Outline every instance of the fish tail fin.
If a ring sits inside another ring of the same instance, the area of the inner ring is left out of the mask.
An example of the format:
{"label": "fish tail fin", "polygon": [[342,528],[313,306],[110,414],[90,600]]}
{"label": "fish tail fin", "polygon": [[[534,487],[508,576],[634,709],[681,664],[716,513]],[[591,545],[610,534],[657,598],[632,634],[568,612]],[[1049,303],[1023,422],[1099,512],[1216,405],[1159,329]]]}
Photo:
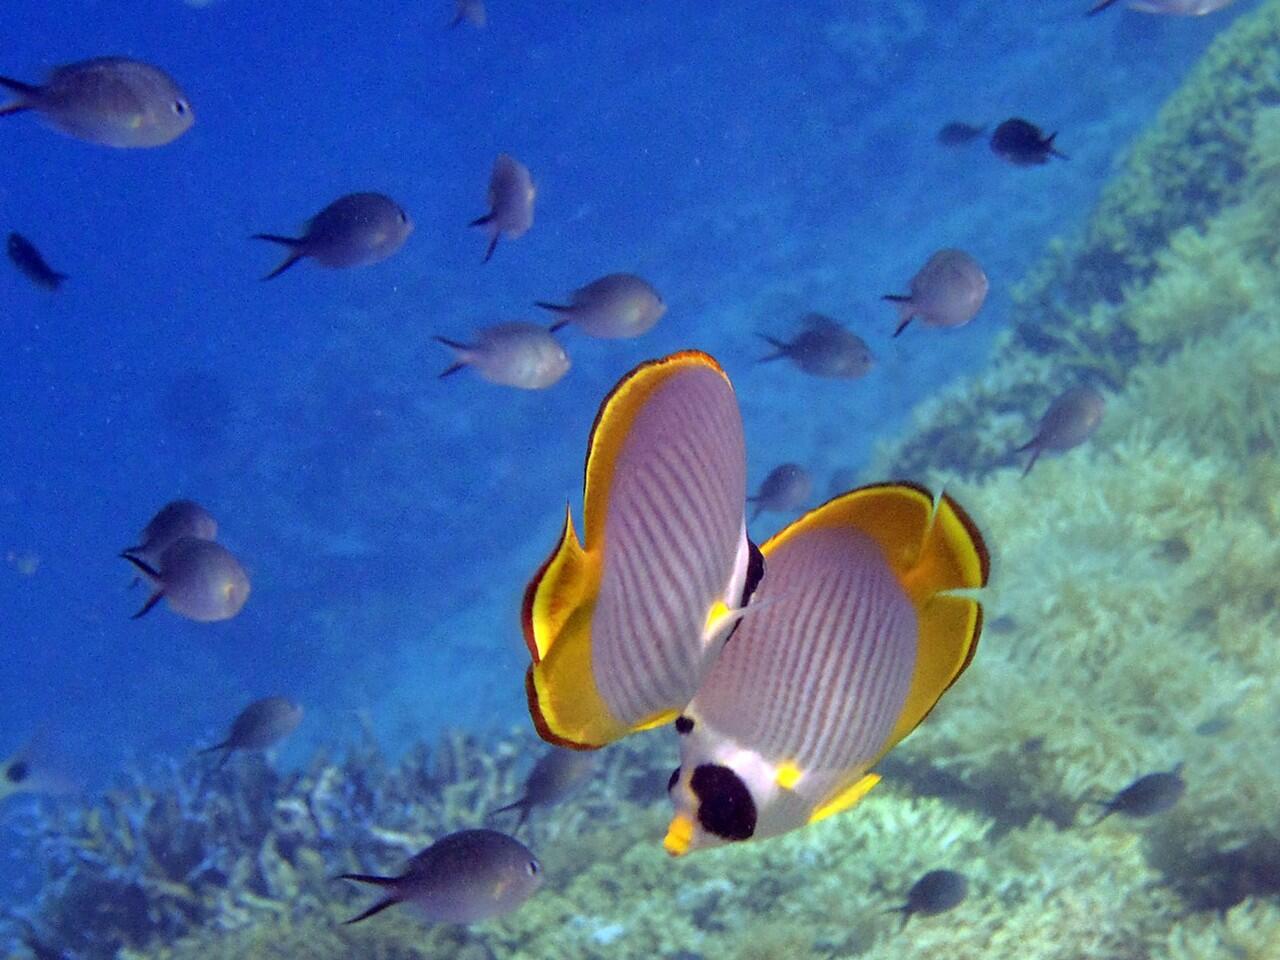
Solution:
{"label": "fish tail fin", "polygon": [[438,375],[438,379],[443,379],[456,373],[465,367],[469,361],[468,355],[473,348],[466,344],[436,334],[433,339],[437,342],[457,352],[458,360],[446,368]]}
{"label": "fish tail fin", "polygon": [[1118,0],[1101,0],[1089,9],[1085,15],[1087,17],[1093,16],[1101,12],[1114,4]]}
{"label": "fish tail fin", "polygon": [[16,95],[16,99],[0,107],[0,116],[10,115],[26,111],[32,108],[32,104],[39,94],[39,88],[4,76],[0,76],[0,86]]}
{"label": "fish tail fin", "polygon": [[142,573],[153,580],[159,580],[160,574],[150,565],[141,559],[131,550],[126,550],[118,554],[119,558],[124,559],[129,562]]}
{"label": "fish tail fin", "polygon": [[160,601],[164,595],[163,590],[158,590],[152,594],[140,609],[129,618],[135,620],[142,618]]}
{"label": "fish tail fin", "polygon": [[[1038,446],[1034,446],[1032,453],[1028,461],[1021,474],[1024,479],[1031,471],[1038,459],[1040,455],[1042,448]],[[1032,444],[1022,446],[1016,452],[1020,452],[1032,446]]]}
{"label": "fish tail fin", "polygon": [[[143,560],[127,552],[121,552],[120,557],[131,563],[142,573],[154,582],[158,583],[160,579],[159,573]],[[139,619],[149,612],[164,595],[163,588],[152,593],[141,609],[131,616],[131,619]]]}
{"label": "fish tail fin", "polygon": [[346,880],[381,887],[392,887],[398,882],[397,878],[377,875],[356,874],[353,873],[349,874],[341,874],[336,879]]}
{"label": "fish tail fin", "polygon": [[565,523],[558,543],[527,585],[521,611],[522,630],[532,661],[526,676],[526,691],[530,713],[536,731],[546,742],[573,749],[593,749],[631,732],[609,710],[595,684],[591,661],[591,605],[601,573],[578,539],[570,510],[566,505]]}
{"label": "fish tail fin", "polygon": [[206,748],[202,748],[197,751],[197,756],[209,754],[216,751],[228,749],[230,745],[229,741],[224,741]]}
{"label": "fish tail fin", "polygon": [[265,240],[289,248],[289,252],[283,261],[273,270],[261,278],[262,281],[270,280],[279,276],[304,257],[301,239],[268,234],[253,234],[251,239]]}
{"label": "fish tail fin", "polygon": [[914,317],[915,312],[910,295],[887,294],[882,296],[882,300],[893,303],[898,306],[899,316],[899,323],[891,337],[896,337],[901,334]]}
{"label": "fish tail fin", "polygon": [[[352,925],[363,921],[399,903],[399,899],[394,897],[387,897],[356,916],[344,921],[344,925]],[[384,878],[369,878],[356,875],[344,875],[344,879],[354,879],[360,882],[373,882]]]}
{"label": "fish tail fin", "polygon": [[518,800],[490,811],[484,819],[489,820],[496,816],[509,811],[525,807],[527,804],[526,799],[523,797]]}
{"label": "fish tail fin", "polygon": [[499,240],[500,232],[496,230],[492,234],[485,253],[482,259],[482,263],[487,263],[491,258],[495,250]]}
{"label": "fish tail fin", "polygon": [[768,335],[759,333],[756,335],[775,348],[775,352],[764,356],[757,359],[756,363],[764,363],[783,358],[787,355],[787,344]]}

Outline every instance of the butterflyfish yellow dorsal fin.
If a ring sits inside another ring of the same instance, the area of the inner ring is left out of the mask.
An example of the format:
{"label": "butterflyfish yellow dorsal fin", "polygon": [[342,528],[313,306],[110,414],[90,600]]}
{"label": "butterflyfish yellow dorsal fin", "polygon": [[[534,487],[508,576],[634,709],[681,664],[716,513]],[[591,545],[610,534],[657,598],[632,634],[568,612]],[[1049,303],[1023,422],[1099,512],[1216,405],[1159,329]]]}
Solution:
{"label": "butterflyfish yellow dorsal fin", "polygon": [[838,813],[844,812],[859,803],[872,788],[882,780],[880,774],[868,773],[849,785],[839,789],[829,798],[825,800],[810,814],[808,822],[812,824]]}

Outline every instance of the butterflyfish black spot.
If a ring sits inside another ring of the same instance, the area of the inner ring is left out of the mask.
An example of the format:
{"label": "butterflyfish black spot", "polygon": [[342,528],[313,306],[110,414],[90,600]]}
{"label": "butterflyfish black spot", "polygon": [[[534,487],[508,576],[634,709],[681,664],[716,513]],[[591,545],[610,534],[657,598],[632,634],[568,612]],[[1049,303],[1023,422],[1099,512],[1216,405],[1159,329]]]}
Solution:
{"label": "butterflyfish black spot", "polygon": [[709,832],[725,840],[740,841],[750,839],[755,832],[757,821],[757,809],[749,790],[739,776],[728,767],[712,764],[704,764],[696,767],[691,779],[691,787],[699,801],[697,816],[700,825]]}
{"label": "butterflyfish black spot", "polygon": [[693,719],[685,715],[679,715],[675,721],[675,728],[678,734],[682,735],[686,735],[693,731],[695,725]]}

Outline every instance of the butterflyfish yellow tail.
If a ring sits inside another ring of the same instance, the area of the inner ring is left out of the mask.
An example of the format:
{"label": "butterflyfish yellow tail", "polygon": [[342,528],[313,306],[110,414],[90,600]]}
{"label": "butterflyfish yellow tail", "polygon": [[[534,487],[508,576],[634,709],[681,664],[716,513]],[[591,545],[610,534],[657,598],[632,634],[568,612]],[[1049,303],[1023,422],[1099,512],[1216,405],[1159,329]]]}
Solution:
{"label": "butterflyfish yellow tail", "polygon": [[579,542],[573,523],[571,510],[566,506],[565,524],[556,546],[527,586],[522,607],[522,624],[525,640],[534,663],[541,661],[562,631],[575,610],[579,608],[598,583],[598,570],[593,571],[591,561]]}
{"label": "butterflyfish yellow tail", "polygon": [[578,539],[569,508],[558,544],[527,586],[522,609],[523,633],[533,662],[526,676],[526,690],[531,718],[538,733],[545,741],[567,748],[588,749],[604,744],[585,739],[582,732],[591,726],[595,717],[610,716],[594,687],[590,662],[590,619],[599,578],[599,564],[583,548]]}
{"label": "butterflyfish yellow tail", "polygon": [[981,534],[967,512],[946,493],[936,502],[914,563],[899,575],[917,611],[919,635],[916,663],[908,696],[885,751],[918,727],[940,698],[970,664],[976,652],[982,624],[982,607],[976,599],[950,593],[955,590],[977,589],[987,584],[991,560]]}

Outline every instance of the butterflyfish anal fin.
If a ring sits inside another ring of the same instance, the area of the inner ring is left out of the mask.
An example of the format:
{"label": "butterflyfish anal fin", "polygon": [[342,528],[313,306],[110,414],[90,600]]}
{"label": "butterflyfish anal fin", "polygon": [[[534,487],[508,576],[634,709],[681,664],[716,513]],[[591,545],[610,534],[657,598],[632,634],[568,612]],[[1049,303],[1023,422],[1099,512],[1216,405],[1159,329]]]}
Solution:
{"label": "butterflyfish anal fin", "polygon": [[595,549],[603,540],[610,489],[618,458],[626,442],[632,425],[650,397],[673,377],[691,369],[701,368],[713,371],[728,383],[728,377],[714,358],[700,351],[686,350],[642,363],[621,379],[601,404],[590,432],[584,482],[584,539],[589,549]]}
{"label": "butterflyfish anal fin", "polygon": [[527,646],[535,663],[541,661],[564,629],[567,622],[593,592],[599,581],[598,572],[578,540],[570,511],[566,508],[565,525],[556,546],[527,586],[522,607],[522,627]]}
{"label": "butterflyfish anal fin", "polygon": [[808,823],[812,824],[838,813],[848,810],[858,804],[873,787],[881,781],[881,775],[874,773],[867,773],[851,784],[837,789],[830,797],[819,804],[809,816]]}

